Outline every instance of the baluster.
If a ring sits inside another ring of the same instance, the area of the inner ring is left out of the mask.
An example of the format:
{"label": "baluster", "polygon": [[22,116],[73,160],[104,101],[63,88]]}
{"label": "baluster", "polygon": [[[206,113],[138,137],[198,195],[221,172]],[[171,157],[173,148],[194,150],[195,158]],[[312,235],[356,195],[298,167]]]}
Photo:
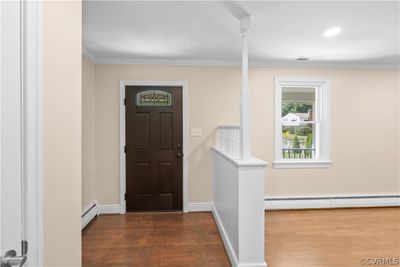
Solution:
{"label": "baluster", "polygon": [[228,134],[228,154],[230,154],[231,156],[232,152],[232,143],[231,130],[229,129],[227,130]]}
{"label": "baluster", "polygon": [[227,152],[227,132],[225,128],[224,131],[224,152]]}
{"label": "baluster", "polygon": [[236,157],[239,158],[240,154],[240,130],[238,127],[236,130]]}
{"label": "baluster", "polygon": [[219,137],[220,135],[219,139],[221,143],[221,150],[224,151],[225,151],[225,138],[224,134],[225,136],[225,131],[224,129],[220,129]]}

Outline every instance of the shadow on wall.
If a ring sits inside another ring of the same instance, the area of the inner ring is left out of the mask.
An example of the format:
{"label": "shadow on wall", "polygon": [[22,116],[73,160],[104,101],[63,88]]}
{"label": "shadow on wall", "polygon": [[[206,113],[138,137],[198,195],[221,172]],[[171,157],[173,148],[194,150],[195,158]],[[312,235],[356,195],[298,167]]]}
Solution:
{"label": "shadow on wall", "polygon": [[[204,161],[204,155],[210,153],[210,148],[215,145],[217,144],[217,132],[218,134],[217,128],[215,128],[207,135],[202,137],[202,141],[201,142],[196,144],[189,154],[189,159],[194,166],[201,164],[202,161]],[[195,138],[197,137],[192,137]]]}
{"label": "shadow on wall", "polygon": [[[206,201],[212,198],[212,166],[211,147],[217,144],[217,128],[215,128],[206,135],[202,135],[201,140],[195,140],[191,141],[192,144],[195,143],[194,147],[189,153],[189,181],[192,185],[190,187],[189,202],[197,202]],[[197,187],[205,188],[209,188],[209,190],[198,192]]]}

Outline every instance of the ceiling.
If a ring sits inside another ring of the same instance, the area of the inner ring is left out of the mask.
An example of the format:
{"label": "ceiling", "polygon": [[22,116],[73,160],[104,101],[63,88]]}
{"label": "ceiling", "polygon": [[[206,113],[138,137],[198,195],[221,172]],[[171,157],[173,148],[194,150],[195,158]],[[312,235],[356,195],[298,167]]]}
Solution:
{"label": "ceiling", "polygon": [[[238,18],[246,12],[251,15],[251,29],[249,35],[249,60],[251,65],[280,66],[311,66],[389,68],[398,68],[400,57],[400,1],[357,1],[353,2],[327,1],[310,2],[288,1],[240,1],[234,2],[218,1],[83,1],[83,43],[85,52],[95,63],[145,63],[213,65],[233,65],[240,64],[241,56],[241,43]],[[341,27],[342,31],[339,35],[329,38],[323,37],[323,32],[330,27]],[[309,61],[296,61],[300,57],[309,57]]]}

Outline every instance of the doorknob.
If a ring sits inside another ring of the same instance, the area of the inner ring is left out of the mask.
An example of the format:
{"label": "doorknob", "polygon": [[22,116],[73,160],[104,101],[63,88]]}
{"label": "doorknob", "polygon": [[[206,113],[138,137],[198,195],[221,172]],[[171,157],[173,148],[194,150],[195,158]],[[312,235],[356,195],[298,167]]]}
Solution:
{"label": "doorknob", "polygon": [[183,153],[178,152],[177,154],[176,154],[178,158],[179,158],[183,157]]}
{"label": "doorknob", "polygon": [[8,250],[1,258],[1,267],[6,267],[19,266],[19,267],[23,266],[27,259],[27,257],[26,255],[20,256],[16,256],[16,251],[14,250]]}

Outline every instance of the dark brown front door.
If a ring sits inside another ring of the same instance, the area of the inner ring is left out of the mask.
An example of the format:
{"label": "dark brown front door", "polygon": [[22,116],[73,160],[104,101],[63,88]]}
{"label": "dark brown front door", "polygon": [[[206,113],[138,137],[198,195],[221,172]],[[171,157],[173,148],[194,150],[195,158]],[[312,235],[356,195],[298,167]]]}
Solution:
{"label": "dark brown front door", "polygon": [[126,86],[125,90],[126,96],[125,102],[126,114],[126,211],[133,211],[182,210],[182,170],[183,166],[182,127],[182,87],[152,86]]}

